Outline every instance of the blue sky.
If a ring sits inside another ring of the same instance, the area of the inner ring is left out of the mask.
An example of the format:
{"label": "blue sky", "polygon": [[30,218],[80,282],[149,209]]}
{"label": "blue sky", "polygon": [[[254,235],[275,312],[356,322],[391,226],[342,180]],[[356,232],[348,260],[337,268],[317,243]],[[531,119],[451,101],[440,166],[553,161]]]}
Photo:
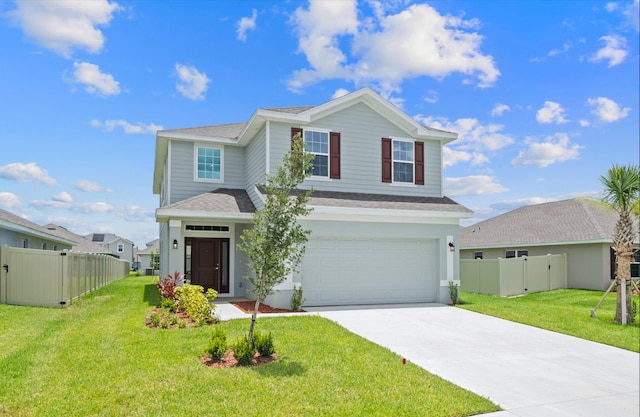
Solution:
{"label": "blue sky", "polygon": [[368,85],[422,124],[458,132],[460,138],[446,147],[443,157],[445,194],[476,212],[466,225],[523,205],[582,196],[597,196],[602,187],[598,179],[613,164],[639,163],[639,95],[638,0],[612,1],[437,1],[428,3],[396,0],[291,2],[245,1],[0,1],[0,107],[0,206],[39,224],[56,223],[78,233],[113,232],[142,246],[159,234],[153,215],[159,198],[151,193],[155,130],[247,121],[256,108],[318,104]]}

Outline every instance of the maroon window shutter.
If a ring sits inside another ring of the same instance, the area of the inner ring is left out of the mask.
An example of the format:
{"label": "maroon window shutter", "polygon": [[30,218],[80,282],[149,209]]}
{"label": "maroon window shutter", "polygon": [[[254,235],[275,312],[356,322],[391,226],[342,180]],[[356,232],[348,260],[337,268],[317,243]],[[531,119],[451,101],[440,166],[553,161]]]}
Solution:
{"label": "maroon window shutter", "polygon": [[415,185],[424,185],[424,142],[416,141],[415,143],[415,147],[414,151],[415,155]]}
{"label": "maroon window shutter", "polygon": [[330,155],[330,179],[340,179],[341,172],[340,167],[340,155],[341,151],[340,148],[340,144],[341,134],[338,132],[330,132],[330,141],[329,145]]}
{"label": "maroon window shutter", "polygon": [[388,183],[392,183],[392,140],[388,138],[382,138],[382,182]]}
{"label": "maroon window shutter", "polygon": [[292,138],[291,146],[293,149],[293,141],[297,134],[300,134],[300,139],[302,139],[302,137],[303,129],[299,128],[292,127],[291,130],[291,140]]}

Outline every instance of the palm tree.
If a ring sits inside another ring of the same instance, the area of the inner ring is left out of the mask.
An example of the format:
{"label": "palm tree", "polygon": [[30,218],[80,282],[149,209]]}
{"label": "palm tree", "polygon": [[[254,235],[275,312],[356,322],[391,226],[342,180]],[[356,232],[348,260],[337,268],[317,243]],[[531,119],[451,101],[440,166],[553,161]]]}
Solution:
{"label": "palm tree", "polygon": [[617,258],[617,288],[616,321],[624,323],[622,309],[622,293],[623,287],[626,295],[626,323],[633,323],[634,319],[632,310],[631,291],[631,273],[630,266],[633,256],[633,243],[636,235],[632,212],[640,196],[640,170],[637,165],[619,166],[614,164],[608,171],[606,175],[599,177],[605,188],[603,201],[617,212],[619,216],[613,236],[614,248]]}

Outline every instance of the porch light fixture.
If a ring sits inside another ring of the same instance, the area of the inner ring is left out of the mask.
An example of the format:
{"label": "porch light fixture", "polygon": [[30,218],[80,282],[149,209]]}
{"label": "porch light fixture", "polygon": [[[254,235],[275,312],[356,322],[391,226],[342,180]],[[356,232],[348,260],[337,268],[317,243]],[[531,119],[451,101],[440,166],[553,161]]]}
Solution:
{"label": "porch light fixture", "polygon": [[453,242],[450,242],[448,243],[449,249],[452,253],[453,252],[455,251],[455,244],[454,246]]}
{"label": "porch light fixture", "polygon": [[177,239],[174,239],[173,242],[173,249],[178,249],[178,243]]}

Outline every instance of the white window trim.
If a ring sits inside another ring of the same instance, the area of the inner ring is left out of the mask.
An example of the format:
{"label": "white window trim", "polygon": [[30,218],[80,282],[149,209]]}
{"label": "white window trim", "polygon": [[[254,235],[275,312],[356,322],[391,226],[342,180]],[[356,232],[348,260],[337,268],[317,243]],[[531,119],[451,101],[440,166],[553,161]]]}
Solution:
{"label": "white window trim", "polygon": [[[220,183],[224,183],[224,146],[213,145],[208,143],[194,143],[194,149],[193,153],[194,157],[193,170],[193,176],[194,182]],[[198,148],[205,148],[212,149],[220,151],[220,179],[206,179],[198,177]]]}
{"label": "white window trim", "polygon": [[[415,187],[415,140],[407,138],[393,137],[389,137],[392,141],[391,152],[391,174],[392,184],[398,186],[404,186]],[[406,142],[411,143],[412,147],[413,157],[413,161],[394,160],[394,153],[393,148],[394,142]],[[395,170],[394,166],[395,162],[404,163],[411,163],[412,167],[413,177],[413,182],[405,182],[395,181]]]}
{"label": "white window trim", "polygon": [[331,169],[331,147],[330,149],[331,141],[331,134],[332,130],[328,129],[318,128],[303,128],[302,136],[303,138],[303,145],[305,142],[305,134],[307,131],[318,132],[327,134],[327,146],[328,152],[325,154],[324,153],[310,152],[304,151],[313,155],[327,155],[327,176],[316,175],[312,175],[308,178],[311,180],[326,181],[333,181],[330,177]]}
{"label": "white window trim", "polygon": [[[507,258],[507,252],[512,251],[516,252],[514,258],[528,257],[529,256],[528,254],[529,250],[527,249],[506,249],[504,253],[505,255],[505,259],[514,259],[512,258]],[[527,253],[527,255],[520,255],[520,252],[524,252],[525,250]]]}
{"label": "white window trim", "polygon": [[124,244],[120,243],[118,244],[117,245],[117,252],[122,253],[124,252]]}

